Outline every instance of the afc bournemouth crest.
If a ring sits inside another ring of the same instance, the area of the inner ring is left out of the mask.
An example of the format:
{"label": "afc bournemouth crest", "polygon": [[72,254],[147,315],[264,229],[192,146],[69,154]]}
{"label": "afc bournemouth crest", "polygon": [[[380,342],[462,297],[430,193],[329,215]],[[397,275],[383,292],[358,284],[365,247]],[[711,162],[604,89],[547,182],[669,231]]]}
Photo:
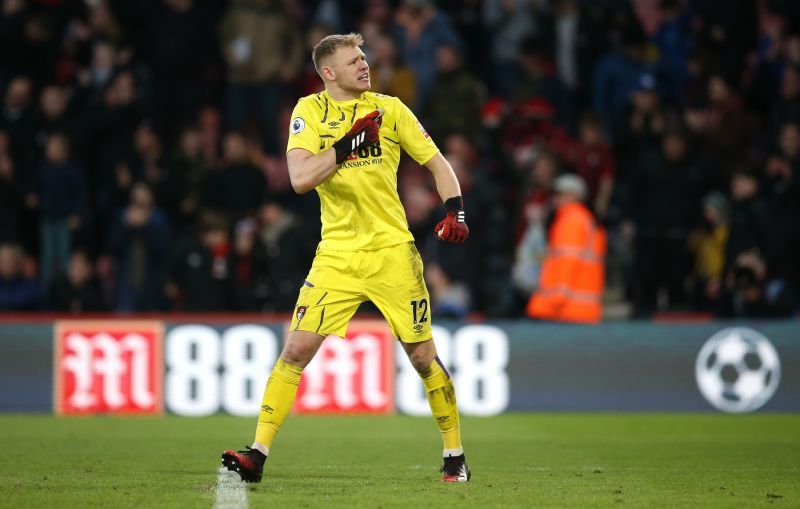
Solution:
{"label": "afc bournemouth crest", "polygon": [[298,306],[295,313],[295,316],[298,322],[301,321],[305,314],[307,310],[307,306]]}

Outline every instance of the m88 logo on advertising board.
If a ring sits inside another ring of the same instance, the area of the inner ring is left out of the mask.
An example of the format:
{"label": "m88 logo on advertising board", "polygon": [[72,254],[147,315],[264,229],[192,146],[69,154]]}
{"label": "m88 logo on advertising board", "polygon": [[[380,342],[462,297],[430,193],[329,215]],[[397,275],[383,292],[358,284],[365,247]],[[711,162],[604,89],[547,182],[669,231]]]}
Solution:
{"label": "m88 logo on advertising board", "polygon": [[162,412],[162,345],[163,327],[160,322],[150,321],[107,322],[97,321],[63,321],[56,323],[54,343],[54,406],[57,414],[126,413],[156,414]]}

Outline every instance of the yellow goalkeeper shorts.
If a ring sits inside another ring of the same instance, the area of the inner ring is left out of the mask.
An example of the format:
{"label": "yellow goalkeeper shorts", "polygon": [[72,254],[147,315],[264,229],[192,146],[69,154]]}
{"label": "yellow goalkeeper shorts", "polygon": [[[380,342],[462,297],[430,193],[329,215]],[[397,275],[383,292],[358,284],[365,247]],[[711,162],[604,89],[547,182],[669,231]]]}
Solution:
{"label": "yellow goalkeeper shorts", "polygon": [[406,343],[421,342],[432,338],[430,322],[430,298],[423,276],[423,266],[421,258],[413,242],[409,242],[376,250],[346,251],[318,250],[309,273],[300,290],[290,329],[310,332],[325,336],[333,334],[342,337],[346,334],[348,323],[362,302],[372,301],[385,317],[395,337]]}

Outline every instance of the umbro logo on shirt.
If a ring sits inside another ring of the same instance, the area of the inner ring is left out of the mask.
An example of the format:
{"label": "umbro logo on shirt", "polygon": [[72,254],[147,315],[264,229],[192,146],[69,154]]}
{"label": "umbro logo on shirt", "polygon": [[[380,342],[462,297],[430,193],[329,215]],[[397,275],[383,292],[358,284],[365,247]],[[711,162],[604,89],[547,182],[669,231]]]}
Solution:
{"label": "umbro logo on shirt", "polygon": [[334,128],[339,127],[340,123],[340,121],[332,121],[328,123],[328,126]]}

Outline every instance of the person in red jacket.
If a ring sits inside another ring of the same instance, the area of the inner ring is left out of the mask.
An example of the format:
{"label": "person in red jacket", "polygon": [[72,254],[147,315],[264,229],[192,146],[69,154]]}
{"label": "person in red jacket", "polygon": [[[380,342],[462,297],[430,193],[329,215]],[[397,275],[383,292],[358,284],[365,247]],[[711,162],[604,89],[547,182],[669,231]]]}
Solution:
{"label": "person in red jacket", "polygon": [[586,185],[580,177],[572,174],[565,174],[556,179],[554,187],[555,218],[548,233],[548,245],[538,286],[527,304],[526,315],[536,319],[579,323],[599,323],[602,313],[601,301],[604,284],[604,260],[606,249],[606,235],[604,229],[597,223],[589,210],[583,203],[587,193]]}

